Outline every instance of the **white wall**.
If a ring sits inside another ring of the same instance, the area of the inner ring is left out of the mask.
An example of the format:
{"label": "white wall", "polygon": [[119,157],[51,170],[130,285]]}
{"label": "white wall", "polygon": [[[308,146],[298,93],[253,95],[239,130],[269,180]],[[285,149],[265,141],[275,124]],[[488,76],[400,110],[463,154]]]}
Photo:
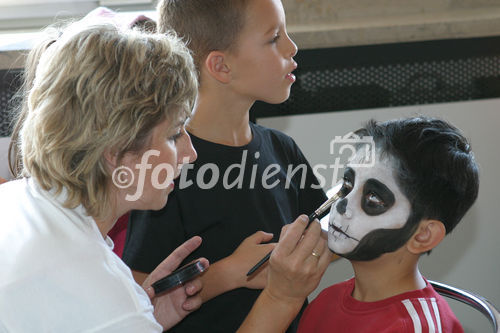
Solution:
{"label": "white wall", "polygon": [[0,137],[0,177],[7,179],[11,179],[12,177],[9,170],[8,165],[8,147],[10,142],[10,138],[8,137]]}
{"label": "white wall", "polygon": [[[469,139],[480,168],[480,190],[478,200],[455,229],[430,255],[422,258],[420,268],[422,273],[429,279],[444,282],[474,292],[487,298],[498,308],[500,307],[500,257],[500,224],[498,211],[500,207],[500,99],[492,99],[478,101],[366,110],[268,118],[259,119],[258,123],[268,127],[279,129],[294,138],[312,165],[316,165],[320,163],[331,164],[333,160],[329,151],[329,143],[336,136],[341,136],[360,127],[370,118],[381,120],[421,114],[440,117],[449,121],[461,129]],[[467,332],[490,332],[488,321],[479,314],[458,303],[450,302],[451,306]],[[354,274],[348,260],[342,259],[331,264],[316,291],[311,295],[310,299],[314,298],[320,290],[334,283],[350,278]],[[330,185],[333,171],[328,176],[324,171],[320,171]]]}

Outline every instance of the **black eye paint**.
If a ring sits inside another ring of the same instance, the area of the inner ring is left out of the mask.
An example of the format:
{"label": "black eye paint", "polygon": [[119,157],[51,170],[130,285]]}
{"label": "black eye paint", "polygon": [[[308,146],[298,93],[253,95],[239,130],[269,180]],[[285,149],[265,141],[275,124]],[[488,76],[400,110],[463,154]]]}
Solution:
{"label": "black eye paint", "polygon": [[353,169],[349,167],[347,167],[344,172],[343,183],[342,187],[340,191],[342,194],[343,199],[342,199],[337,203],[336,208],[338,213],[342,215],[345,213],[347,204],[347,198],[345,198],[352,190],[354,186],[354,181],[355,173]]}
{"label": "black eye paint", "polygon": [[375,216],[383,214],[393,206],[395,202],[395,197],[392,191],[385,185],[376,179],[370,178],[365,182],[363,189],[363,197],[361,201],[361,207],[366,214],[370,216]]}
{"label": "black eye paint", "polygon": [[341,190],[342,196],[344,197],[348,195],[352,190],[354,186],[355,182],[355,172],[352,168],[348,167],[347,167],[344,172],[343,183]]}
{"label": "black eye paint", "polygon": [[343,198],[337,203],[336,208],[337,212],[342,215],[345,214],[348,201],[348,199],[347,198]]}

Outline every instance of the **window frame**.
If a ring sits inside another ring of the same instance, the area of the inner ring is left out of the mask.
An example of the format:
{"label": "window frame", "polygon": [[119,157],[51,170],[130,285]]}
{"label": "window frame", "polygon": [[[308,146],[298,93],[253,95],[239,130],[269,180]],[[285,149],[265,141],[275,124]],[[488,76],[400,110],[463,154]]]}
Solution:
{"label": "window frame", "polygon": [[155,0],[13,0],[0,0],[0,31],[27,31],[38,30],[58,20],[64,20],[78,18],[82,17],[92,10],[100,6],[104,6],[117,11],[145,11],[154,10],[154,4]]}

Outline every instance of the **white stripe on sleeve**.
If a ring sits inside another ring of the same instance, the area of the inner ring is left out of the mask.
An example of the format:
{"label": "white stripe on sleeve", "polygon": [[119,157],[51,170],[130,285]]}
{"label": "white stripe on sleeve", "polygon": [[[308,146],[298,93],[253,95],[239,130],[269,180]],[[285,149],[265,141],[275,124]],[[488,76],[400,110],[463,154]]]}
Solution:
{"label": "white stripe on sleeve", "polygon": [[435,327],[433,319],[428,306],[427,302],[425,298],[420,298],[418,299],[420,303],[424,313],[429,329],[429,333],[435,333]]}
{"label": "white stripe on sleeve", "polygon": [[422,333],[422,329],[419,316],[412,303],[409,299],[407,299],[402,301],[411,318],[413,322],[414,330],[415,333]]}
{"label": "white stripe on sleeve", "polygon": [[432,305],[433,310],[436,320],[437,325],[437,329],[438,333],[442,333],[442,329],[441,326],[439,309],[435,298],[431,298],[430,300]]}

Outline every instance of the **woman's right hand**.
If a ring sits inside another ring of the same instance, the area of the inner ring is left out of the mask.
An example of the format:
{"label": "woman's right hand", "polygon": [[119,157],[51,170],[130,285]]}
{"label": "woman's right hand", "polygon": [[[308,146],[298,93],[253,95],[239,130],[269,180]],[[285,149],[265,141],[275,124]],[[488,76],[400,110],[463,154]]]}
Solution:
{"label": "woman's right hand", "polygon": [[332,254],[328,249],[326,240],[322,237],[321,225],[317,222],[313,222],[307,229],[308,220],[306,215],[302,215],[293,223],[284,227],[281,233],[279,242],[274,249],[269,262],[268,273],[268,283],[254,305],[251,311],[237,332],[280,332],[285,330],[300,310],[306,298],[318,285],[320,280],[332,258]]}
{"label": "woman's right hand", "polygon": [[274,298],[285,302],[300,303],[301,307],[305,299],[318,285],[320,280],[332,258],[332,254],[329,249],[326,241],[321,235],[322,233],[319,221],[312,222],[306,230],[308,219],[306,215],[301,215],[293,224],[285,226],[281,233],[279,242],[271,255],[268,279],[268,284],[264,291]]}

